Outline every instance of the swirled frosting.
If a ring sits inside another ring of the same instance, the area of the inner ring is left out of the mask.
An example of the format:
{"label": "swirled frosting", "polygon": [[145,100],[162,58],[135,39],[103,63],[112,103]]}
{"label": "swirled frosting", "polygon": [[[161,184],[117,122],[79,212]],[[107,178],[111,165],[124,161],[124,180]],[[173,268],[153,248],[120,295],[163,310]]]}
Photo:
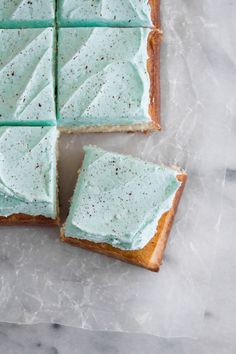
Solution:
{"label": "swirled frosting", "polygon": [[5,28],[33,27],[45,27],[53,25],[54,21],[55,13],[55,0],[0,0],[0,27]]}
{"label": "swirled frosting", "polygon": [[155,234],[156,230],[157,224],[162,215],[171,208],[175,195],[181,183],[177,179],[178,172],[172,169],[145,162],[132,157],[104,151],[104,150],[88,145],[85,149],[85,156],[73,197],[70,211],[65,226],[65,237],[69,237],[89,240],[95,242],[104,242],[125,250],[135,250],[143,248]]}
{"label": "swirled frosting", "polygon": [[0,127],[0,215],[6,217],[13,214],[22,213],[30,215],[42,215],[48,217],[55,218],[57,213],[56,208],[56,143],[58,135],[56,127]]}
{"label": "swirled frosting", "polygon": [[132,26],[136,27],[147,26],[147,27],[152,25],[151,16],[151,9],[148,0],[106,0],[66,0],[59,0],[59,22],[61,25],[80,26],[119,26],[123,27],[128,26],[128,27]]}
{"label": "swirled frosting", "polygon": [[56,119],[54,97],[54,83],[53,74],[54,70],[53,57],[54,30],[50,28],[44,29],[38,28],[36,29],[4,29],[0,30],[0,125],[52,125],[56,123]]}
{"label": "swirled frosting", "polygon": [[147,39],[150,30],[143,28],[62,28],[59,32],[58,94],[59,116],[58,125],[68,127],[111,125],[128,125],[152,122],[148,112],[150,80],[147,71]]}

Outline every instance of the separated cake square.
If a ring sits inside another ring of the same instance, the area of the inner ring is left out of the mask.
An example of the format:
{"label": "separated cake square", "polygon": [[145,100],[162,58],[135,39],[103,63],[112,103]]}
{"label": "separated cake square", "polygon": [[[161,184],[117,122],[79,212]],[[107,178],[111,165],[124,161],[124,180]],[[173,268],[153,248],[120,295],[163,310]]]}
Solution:
{"label": "separated cake square", "polygon": [[93,250],[155,271],[159,269],[173,219],[187,176],[185,172],[179,170],[156,165],[128,156],[105,151],[93,146],[86,146],[85,151],[85,156],[74,193],[69,214],[65,224],[61,231],[61,237],[62,241],[81,247]]}
{"label": "separated cake square", "polygon": [[39,27],[46,27],[54,25],[55,15],[55,0],[0,0],[0,28],[6,28]]}
{"label": "separated cake square", "polygon": [[0,224],[59,224],[57,193],[57,146],[58,132],[56,127],[0,127]]}
{"label": "separated cake square", "polygon": [[50,28],[44,29],[4,29],[0,30],[0,125],[54,125],[56,122],[54,91],[54,30]]}
{"label": "separated cake square", "polygon": [[160,0],[92,0],[59,0],[58,6],[59,10],[58,20],[60,26],[80,27],[81,26],[97,26],[132,27],[145,27],[160,26]]}
{"label": "separated cake square", "polygon": [[160,86],[159,67],[160,35],[158,31],[144,28],[60,28],[59,32],[58,75],[58,110],[59,114],[58,125],[68,132],[73,131],[102,131],[106,132],[115,131],[156,130],[160,129]]}

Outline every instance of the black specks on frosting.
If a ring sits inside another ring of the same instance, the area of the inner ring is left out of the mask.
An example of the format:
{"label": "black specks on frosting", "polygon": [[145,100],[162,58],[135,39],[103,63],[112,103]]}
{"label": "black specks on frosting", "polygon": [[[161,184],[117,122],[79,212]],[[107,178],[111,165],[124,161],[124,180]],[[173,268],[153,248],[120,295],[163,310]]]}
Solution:
{"label": "black specks on frosting", "polygon": [[[4,185],[4,194],[0,193],[0,214],[5,216],[17,213],[23,213],[31,215],[38,215],[53,216],[55,212],[54,205],[55,201],[53,189],[56,184],[56,176],[53,172],[56,164],[56,132],[55,128],[41,127],[0,127],[0,149],[1,153],[0,168],[1,174],[0,179]],[[5,198],[3,203],[1,198]]]}
{"label": "black specks on frosting", "polygon": [[59,34],[59,59],[58,68],[59,72],[58,83],[59,125],[64,126],[76,126],[134,124],[141,122],[150,122],[150,117],[148,112],[149,98],[149,78],[146,69],[147,62],[146,43],[148,30],[137,28],[133,29],[113,28],[86,28],[61,28]]}
{"label": "black specks on frosting", "polygon": [[82,25],[91,26],[110,26],[125,27],[129,26],[142,27],[142,26],[147,27],[153,23],[151,21],[150,6],[147,1],[141,0],[129,0],[109,1],[109,2],[102,0],[83,0],[77,1],[77,6],[74,7],[72,12],[68,2],[64,0],[60,0],[61,4],[61,8],[60,15],[60,23],[68,26],[72,24],[77,27]]}
{"label": "black specks on frosting", "polygon": [[[149,241],[156,229],[156,221],[160,209],[160,215],[170,207],[171,197],[175,193],[178,188],[178,183],[176,179],[175,172],[131,157],[105,152],[94,147],[87,147],[85,159],[82,167],[83,171],[79,178],[79,189],[76,187],[75,193],[73,198],[71,211],[68,219],[66,223],[66,236],[71,234],[74,238],[77,233],[79,238],[85,238],[97,242],[106,242],[125,249],[138,249],[131,247],[135,247]],[[141,230],[147,226],[148,232],[143,235]],[[142,239],[147,237],[147,241]]]}
{"label": "black specks on frosting", "polygon": [[[55,110],[53,80],[53,65],[52,61],[53,53],[53,34],[52,29],[43,29],[39,28],[29,29],[4,29],[0,31],[0,38],[3,50],[0,49],[0,60],[1,64],[0,79],[1,84],[0,93],[0,104],[2,110],[0,120],[7,124],[17,122],[18,123],[40,121],[44,124],[55,120]],[[9,56],[11,60],[9,63]]]}

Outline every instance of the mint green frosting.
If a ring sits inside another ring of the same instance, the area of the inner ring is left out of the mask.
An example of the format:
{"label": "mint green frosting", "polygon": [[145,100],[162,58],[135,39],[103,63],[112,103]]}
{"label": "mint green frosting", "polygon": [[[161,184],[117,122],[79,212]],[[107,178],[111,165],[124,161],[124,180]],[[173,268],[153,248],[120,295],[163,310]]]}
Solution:
{"label": "mint green frosting", "polygon": [[30,215],[41,215],[52,218],[56,218],[57,213],[56,202],[56,144],[58,135],[56,127],[0,127],[0,216],[8,216],[17,213],[24,213]]}
{"label": "mint green frosting", "polygon": [[143,28],[128,28],[124,29],[112,28],[64,28],[59,30],[58,88],[59,122],[60,126],[72,127],[108,125],[124,125],[150,122],[151,119],[148,112],[150,80],[147,71],[147,39],[150,30]]}
{"label": "mint green frosting", "polygon": [[44,29],[4,29],[0,30],[0,125],[52,125],[56,123],[54,96],[54,80],[53,76],[54,72],[53,54],[54,34],[54,30],[50,28]]}
{"label": "mint green frosting", "polygon": [[104,242],[125,250],[135,250],[143,248],[155,234],[158,221],[163,214],[171,208],[174,197],[180,185],[176,177],[178,172],[172,169],[146,162],[132,157],[104,151],[104,150],[88,145],[85,149],[85,157],[75,190],[69,214],[65,226],[65,236],[70,237],[89,240],[95,242]]}
{"label": "mint green frosting", "polygon": [[3,28],[31,27],[45,27],[53,25],[55,16],[55,0],[0,0],[0,27]]}
{"label": "mint green frosting", "polygon": [[148,0],[95,0],[59,0],[59,25],[82,26],[109,26],[133,27],[152,26],[151,15],[151,9]]}

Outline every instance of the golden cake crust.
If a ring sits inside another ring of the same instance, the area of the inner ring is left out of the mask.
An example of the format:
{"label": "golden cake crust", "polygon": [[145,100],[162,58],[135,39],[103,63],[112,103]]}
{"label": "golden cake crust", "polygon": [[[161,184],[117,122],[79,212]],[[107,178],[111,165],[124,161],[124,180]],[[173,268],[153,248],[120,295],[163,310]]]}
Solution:
{"label": "golden cake crust", "polygon": [[0,216],[0,225],[6,225],[10,226],[17,225],[49,225],[47,226],[54,225],[60,225],[60,220],[58,216],[56,219],[48,218],[46,217],[41,215],[37,216],[33,216],[25,214],[20,213],[18,214],[13,214],[7,217]]}
{"label": "golden cake crust", "polygon": [[150,79],[150,94],[149,113],[156,131],[161,129],[160,120],[160,54],[161,34],[156,30],[154,30],[149,33],[148,40],[147,49],[149,58],[147,63],[147,67]]}
{"label": "golden cake crust", "polygon": [[149,0],[149,4],[151,8],[151,16],[152,22],[154,27],[156,27],[160,29],[161,25],[160,20],[160,0]]}
{"label": "golden cake crust", "polygon": [[65,237],[64,231],[64,227],[61,228],[61,236],[60,234],[61,241],[71,244],[75,246],[83,248],[103,254],[120,260],[129,263],[140,266],[153,271],[157,272],[161,265],[163,257],[164,252],[177,209],[187,178],[187,173],[181,173],[177,177],[181,184],[175,195],[171,209],[162,216],[158,223],[157,232],[144,248],[140,250],[131,251],[127,251],[116,248],[111,245],[104,243],[96,243],[91,241],[85,240],[70,237]]}

